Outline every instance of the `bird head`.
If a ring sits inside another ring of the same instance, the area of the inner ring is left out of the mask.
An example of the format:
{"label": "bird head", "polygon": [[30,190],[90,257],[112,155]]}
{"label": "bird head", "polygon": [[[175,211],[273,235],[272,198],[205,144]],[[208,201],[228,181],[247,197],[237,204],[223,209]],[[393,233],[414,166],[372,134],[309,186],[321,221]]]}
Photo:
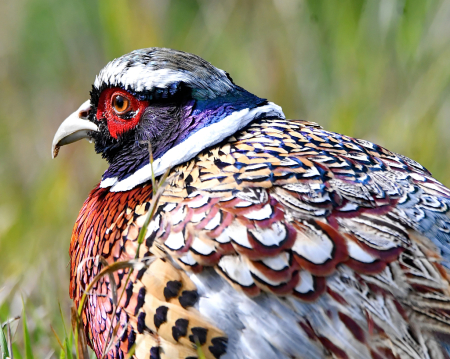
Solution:
{"label": "bird head", "polygon": [[[224,140],[256,119],[266,117],[285,118],[280,107],[252,94],[235,84],[229,75],[196,55],[164,48],[148,48],[134,51],[110,62],[102,69],[96,78],[88,100],[62,123],[55,135],[52,146],[52,156],[56,157],[60,147],[86,137],[95,142],[95,150],[108,161],[109,167],[103,175],[100,187],[111,187],[111,191],[126,191],[165,172],[168,168],[189,160],[203,150]],[[152,151],[153,161],[150,165],[149,147]]]}

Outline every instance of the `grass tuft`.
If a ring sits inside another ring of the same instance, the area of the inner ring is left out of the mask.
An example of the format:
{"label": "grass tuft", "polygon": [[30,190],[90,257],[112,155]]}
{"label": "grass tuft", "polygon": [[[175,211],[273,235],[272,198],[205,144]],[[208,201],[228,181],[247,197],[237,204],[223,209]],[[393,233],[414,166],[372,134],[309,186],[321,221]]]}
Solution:
{"label": "grass tuft", "polygon": [[25,352],[25,358],[28,359],[34,359],[31,341],[27,323],[27,320],[25,310],[25,305],[22,299],[23,306],[22,317],[23,333]]}
{"label": "grass tuft", "polygon": [[1,359],[5,359],[9,357],[10,357],[7,340],[3,329],[3,325],[0,325],[0,346],[1,352],[2,354]]}

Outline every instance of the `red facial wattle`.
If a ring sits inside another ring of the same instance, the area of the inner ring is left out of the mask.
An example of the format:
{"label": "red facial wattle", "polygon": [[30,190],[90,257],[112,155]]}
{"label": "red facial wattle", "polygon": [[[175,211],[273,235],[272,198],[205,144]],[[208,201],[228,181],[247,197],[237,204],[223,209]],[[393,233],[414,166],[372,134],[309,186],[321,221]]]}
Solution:
{"label": "red facial wattle", "polygon": [[[97,119],[106,118],[108,129],[112,137],[117,139],[119,135],[124,133],[134,128],[138,124],[143,112],[148,105],[148,101],[140,101],[128,92],[120,88],[110,88],[103,91],[99,100],[97,112]],[[113,101],[118,95],[119,96],[128,101],[128,105],[126,109],[120,112],[115,109]]]}

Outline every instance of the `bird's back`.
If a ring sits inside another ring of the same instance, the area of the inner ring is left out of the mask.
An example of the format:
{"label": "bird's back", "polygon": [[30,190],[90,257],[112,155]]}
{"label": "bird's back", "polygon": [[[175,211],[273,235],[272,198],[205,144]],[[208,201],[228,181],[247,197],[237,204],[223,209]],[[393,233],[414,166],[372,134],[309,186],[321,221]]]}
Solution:
{"label": "bird's back", "polygon": [[[140,257],[128,279],[130,268],[123,268],[103,277],[94,287],[84,311],[84,323],[92,345],[99,356],[110,343],[110,358],[122,358],[134,346],[136,358],[197,358],[196,345],[206,358],[447,358],[445,339],[450,330],[450,300],[448,276],[450,228],[450,191],[431,177],[430,173],[416,162],[371,143],[326,131],[313,123],[279,119],[256,120],[243,130],[199,154],[191,160],[172,169],[142,244],[138,249],[138,235],[151,208],[153,192],[151,183],[144,183],[128,191],[112,193],[109,188],[94,188],[82,209],[73,232],[71,247],[71,295],[78,304],[83,290],[105,264],[95,258],[102,255],[108,264]],[[119,307],[114,308],[116,294]]]}

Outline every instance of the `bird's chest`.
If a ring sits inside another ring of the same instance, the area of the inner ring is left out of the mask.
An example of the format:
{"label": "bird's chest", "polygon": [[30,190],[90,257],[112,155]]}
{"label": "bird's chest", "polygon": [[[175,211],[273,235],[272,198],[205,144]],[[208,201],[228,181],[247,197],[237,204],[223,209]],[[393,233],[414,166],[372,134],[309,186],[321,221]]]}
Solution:
{"label": "bird's chest", "polygon": [[[124,261],[134,258],[136,255],[139,230],[143,223],[150,204],[152,193],[151,186],[145,184],[127,192],[110,192],[106,189],[98,188],[94,189],[84,204],[81,210],[73,231],[70,249],[71,265],[71,296],[77,301],[86,287],[106,263],[110,264],[119,261]],[[121,283],[122,270],[115,273],[117,285]]]}

